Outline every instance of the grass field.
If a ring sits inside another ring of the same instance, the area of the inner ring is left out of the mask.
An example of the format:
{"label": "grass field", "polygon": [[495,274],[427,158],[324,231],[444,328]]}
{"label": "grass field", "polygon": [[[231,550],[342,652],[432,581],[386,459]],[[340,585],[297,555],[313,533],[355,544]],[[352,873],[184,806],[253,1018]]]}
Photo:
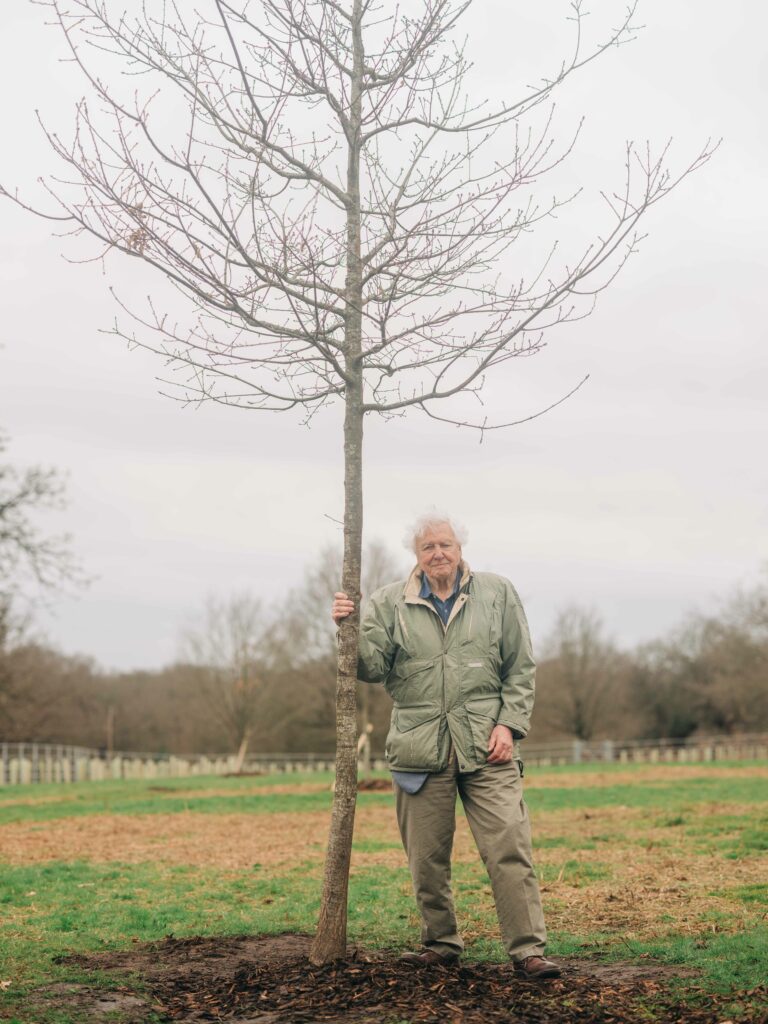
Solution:
{"label": "grass field", "polygon": [[[168,936],[221,935],[312,931],[317,914],[323,854],[331,799],[329,776],[290,776],[10,787],[0,791],[0,1019],[25,1024],[65,1024],[83,1019],[61,999],[68,984],[108,985],[102,973],[55,960],[66,953],[124,949]],[[768,763],[734,763],[711,765],[535,769],[527,772],[527,798],[533,821],[536,858],[550,934],[550,954],[678,965],[668,981],[697,1001],[712,993],[734,993],[734,1015],[759,1011],[750,991],[765,983],[768,972]],[[350,895],[350,938],[371,949],[413,947],[419,939],[408,874],[395,827],[391,793],[360,793]],[[456,839],[454,885],[469,960],[502,960],[490,890],[465,821],[460,815]],[[119,1009],[106,1019],[121,1020]]]}

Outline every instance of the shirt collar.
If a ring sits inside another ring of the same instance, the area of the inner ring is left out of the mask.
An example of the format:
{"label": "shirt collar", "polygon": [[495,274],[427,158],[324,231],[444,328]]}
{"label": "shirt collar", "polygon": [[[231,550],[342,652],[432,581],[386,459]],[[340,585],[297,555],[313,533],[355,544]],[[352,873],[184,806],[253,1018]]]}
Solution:
{"label": "shirt collar", "polygon": [[[427,599],[431,596],[435,596],[429,583],[426,573],[422,573],[421,587],[419,593],[419,598]],[[451,594],[447,600],[456,595],[460,588],[462,573],[461,567],[458,567],[456,575],[453,590]]]}

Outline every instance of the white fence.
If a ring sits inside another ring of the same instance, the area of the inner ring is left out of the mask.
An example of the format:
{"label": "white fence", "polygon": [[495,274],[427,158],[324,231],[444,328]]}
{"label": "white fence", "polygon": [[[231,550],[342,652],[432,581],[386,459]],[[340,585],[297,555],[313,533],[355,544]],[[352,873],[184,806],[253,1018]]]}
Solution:
{"label": "white fence", "polygon": [[673,739],[572,741],[544,744],[522,744],[522,755],[526,764],[541,766],[589,763],[694,763],[735,760],[768,760],[768,734],[741,734],[737,735],[699,736],[681,740]]}
{"label": "white fence", "polygon": [[[235,773],[237,759],[232,755],[188,755],[112,753],[50,743],[0,743],[0,785],[13,785],[20,782],[73,782],[129,778],[179,778],[198,775],[226,775]],[[606,739],[588,742],[578,739],[555,743],[522,743],[521,756],[527,765],[608,764],[689,764],[712,761],[768,760],[768,734],[725,736],[699,736],[685,740],[657,739],[618,740]],[[265,754],[249,757],[242,771],[268,774],[297,772],[334,771],[333,757],[322,754]],[[372,767],[378,771],[387,768],[384,758],[374,758]]]}
{"label": "white fence", "polygon": [[[235,773],[236,759],[235,755],[173,755],[152,753],[116,752],[108,754],[104,751],[72,746],[32,743],[1,743],[0,748],[0,786],[22,783],[50,783],[131,779],[157,779],[194,776],[227,775]],[[318,755],[271,754],[247,759],[242,773],[255,772],[262,773],[334,771],[333,757]]]}
{"label": "white fence", "polygon": [[[24,783],[60,783],[114,779],[152,779],[235,774],[235,755],[177,755],[106,751],[72,746],[35,743],[0,743],[0,786]],[[682,740],[593,741],[588,743],[578,740],[544,744],[523,743],[519,751],[527,766],[541,766],[596,763],[694,763],[733,760],[768,760],[768,734],[748,735],[699,737]],[[334,762],[330,755],[268,753],[248,757],[241,774],[260,773],[333,772]],[[382,757],[373,757],[372,766],[376,771],[386,769],[386,763]]]}

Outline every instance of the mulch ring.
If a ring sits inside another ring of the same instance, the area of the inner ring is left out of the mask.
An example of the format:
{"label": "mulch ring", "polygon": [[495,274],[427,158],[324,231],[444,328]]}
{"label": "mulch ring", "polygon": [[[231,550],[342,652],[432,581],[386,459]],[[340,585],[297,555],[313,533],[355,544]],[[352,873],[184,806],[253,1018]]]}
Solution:
{"label": "mulch ring", "polygon": [[[689,986],[686,992],[693,1002],[683,1003],[669,992],[669,981],[682,973],[657,964],[604,964],[562,957],[563,978],[535,983],[514,975],[510,964],[477,963],[431,969],[403,964],[393,954],[379,955],[352,949],[347,959],[317,969],[307,961],[310,937],[288,933],[280,936],[167,939],[122,952],[68,956],[59,962],[116,973],[114,991],[68,986],[68,1009],[77,1009],[82,1019],[99,1021],[108,1007],[126,1024],[143,1024],[152,1013],[161,1021],[201,1022],[220,1021],[230,1024],[381,1024],[406,1021],[420,1024],[645,1024],[654,1019],[667,1024],[768,1024],[768,988],[743,996],[742,1009],[734,1011],[735,995],[718,997]],[[147,987],[141,998],[123,981],[126,974],[141,977]],[[63,993],[59,985],[55,1002],[63,1008]]]}

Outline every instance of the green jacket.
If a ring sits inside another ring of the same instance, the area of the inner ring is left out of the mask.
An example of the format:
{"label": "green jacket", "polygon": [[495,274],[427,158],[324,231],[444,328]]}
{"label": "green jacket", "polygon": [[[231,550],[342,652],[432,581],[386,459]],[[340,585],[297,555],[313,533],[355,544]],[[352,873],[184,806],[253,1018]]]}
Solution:
{"label": "green jacket", "polygon": [[391,770],[437,772],[447,767],[451,740],[457,753],[460,771],[473,771],[486,764],[488,741],[495,723],[506,725],[521,737],[527,735],[534,698],[535,666],[526,618],[516,591],[508,580],[492,573],[472,573],[463,562],[460,590],[446,627],[430,601],[419,597],[422,572],[416,568],[408,580],[379,589],[372,595],[361,625],[358,674],[362,682],[383,682],[394,703],[385,750]]}

